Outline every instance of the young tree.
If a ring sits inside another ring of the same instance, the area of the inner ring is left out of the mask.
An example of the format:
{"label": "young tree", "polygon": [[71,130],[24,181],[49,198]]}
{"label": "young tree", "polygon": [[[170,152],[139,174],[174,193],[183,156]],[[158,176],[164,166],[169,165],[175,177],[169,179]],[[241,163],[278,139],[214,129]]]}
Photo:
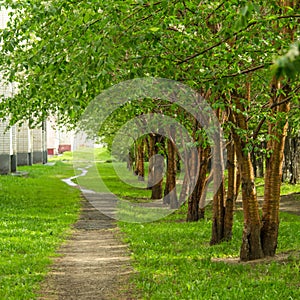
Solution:
{"label": "young tree", "polygon": [[[132,78],[150,76],[167,78],[181,81],[197,91],[209,92],[212,104],[224,111],[229,110],[228,123],[234,143],[241,181],[244,213],[244,232],[240,258],[246,260],[258,258],[268,255],[274,255],[277,243],[278,207],[283,148],[290,100],[297,97],[298,82],[295,77],[286,83],[280,76],[294,74],[299,66],[299,47],[278,59],[274,67],[275,75],[270,71],[273,57],[286,49],[293,41],[283,28],[292,28],[295,37],[299,23],[299,5],[297,1],[270,0],[252,4],[247,1],[174,1],[171,6],[169,1],[75,1],[17,1],[7,0],[0,3],[14,9],[14,17],[8,25],[8,29],[1,32],[2,46],[2,59],[1,68],[6,78],[19,83],[19,95],[1,102],[1,115],[12,114],[12,122],[29,118],[37,122],[49,114],[60,112],[61,121],[75,124],[91,100],[102,90],[116,83]],[[253,141],[267,140],[268,169],[266,173],[273,175],[267,178],[263,219],[260,218],[254,179],[254,170],[251,158]],[[200,199],[198,193],[191,205],[196,209]],[[268,127],[268,133],[265,139],[262,130]],[[268,250],[266,245],[271,238],[272,246]],[[198,165],[200,158],[192,157]],[[275,90],[270,90],[271,82]]]}

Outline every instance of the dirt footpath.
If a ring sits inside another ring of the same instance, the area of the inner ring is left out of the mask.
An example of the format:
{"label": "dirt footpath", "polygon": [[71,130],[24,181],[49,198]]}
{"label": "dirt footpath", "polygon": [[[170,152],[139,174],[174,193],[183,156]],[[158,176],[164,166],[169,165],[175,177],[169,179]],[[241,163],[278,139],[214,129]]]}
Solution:
{"label": "dirt footpath", "polygon": [[[81,217],[74,226],[73,233],[63,246],[59,250],[60,257],[55,260],[50,272],[43,283],[40,293],[41,297],[37,299],[59,300],[64,299],[88,300],[91,299],[100,300],[105,299],[109,300],[118,299],[139,299],[138,295],[134,295],[134,289],[129,283],[129,278],[133,271],[130,265],[129,251],[126,245],[120,241],[120,234],[116,226],[116,222],[100,212],[99,210],[112,209],[113,205],[108,196],[99,195],[95,194],[87,194],[89,200],[101,209],[96,209],[87,200],[83,199]],[[300,215],[300,202],[297,198],[297,194],[283,196],[280,205],[280,210]],[[97,199],[102,201],[97,203]]]}
{"label": "dirt footpath", "polygon": [[95,299],[99,300],[104,299],[132,299],[130,288],[128,281],[130,275],[133,271],[129,262],[129,252],[126,245],[121,242],[118,230],[114,221],[101,213],[96,209],[87,201],[83,199],[81,217],[74,226],[74,230],[72,235],[60,249],[58,252],[61,256],[55,260],[50,272],[46,278],[39,293],[42,296],[37,299],[74,299],[78,300],[83,299]]}

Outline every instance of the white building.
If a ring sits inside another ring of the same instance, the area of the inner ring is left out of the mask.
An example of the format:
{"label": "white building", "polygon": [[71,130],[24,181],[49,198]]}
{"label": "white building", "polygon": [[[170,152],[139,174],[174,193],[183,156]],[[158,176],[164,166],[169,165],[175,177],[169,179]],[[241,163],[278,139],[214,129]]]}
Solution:
{"label": "white building", "polygon": [[[39,129],[29,129],[27,122],[20,126],[16,125],[9,127],[9,116],[7,116],[6,120],[0,120],[0,174],[6,174],[16,171],[17,165],[30,165],[33,163],[45,163],[47,160],[46,135],[46,128],[44,124]],[[12,97],[17,91],[16,83],[5,84],[0,73],[0,94],[1,98]],[[0,29],[5,28],[8,20],[8,11],[2,8],[1,7],[0,16]]]}
{"label": "white building", "polygon": [[57,125],[55,117],[50,117],[47,121],[47,145],[48,155],[56,155],[62,153],[66,151],[73,151],[74,145],[74,132],[58,125]]}

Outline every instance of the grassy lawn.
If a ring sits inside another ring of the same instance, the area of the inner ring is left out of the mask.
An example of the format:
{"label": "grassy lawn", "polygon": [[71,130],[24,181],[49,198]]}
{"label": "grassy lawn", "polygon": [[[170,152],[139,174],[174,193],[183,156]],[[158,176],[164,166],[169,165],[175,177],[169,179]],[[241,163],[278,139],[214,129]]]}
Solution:
{"label": "grassy lawn", "polygon": [[[300,299],[300,291],[299,287],[300,277],[300,217],[281,212],[281,220],[278,253],[289,253],[284,261],[277,260],[256,264],[244,264],[236,262],[230,263],[223,261],[227,258],[238,258],[241,241],[243,216],[241,211],[235,214],[234,229],[234,237],[232,241],[211,247],[209,243],[211,235],[211,207],[207,207],[206,220],[196,223],[184,223],[187,207],[185,206],[175,213],[155,222],[142,224],[119,222],[120,227],[131,250],[134,266],[137,272],[133,277],[133,281],[143,299],[254,299]],[[125,170],[121,171],[123,181],[119,177],[111,164],[99,163],[98,168],[103,180],[112,192],[124,198],[129,198],[133,201],[149,199],[149,191],[133,188],[137,183],[137,179]],[[284,183],[282,190],[284,194],[292,193],[300,190],[298,185],[292,187]],[[263,195],[263,180],[257,179],[259,194]],[[122,170],[121,164],[118,168]],[[215,259],[224,259],[219,261]]]}
{"label": "grassy lawn", "polygon": [[[120,223],[120,227],[125,234],[131,250],[135,268],[138,272],[133,280],[145,299],[251,299],[255,298],[260,299],[300,299],[299,281],[300,277],[300,255],[289,254],[289,260],[282,262],[271,262],[253,265],[248,265],[237,263],[214,262],[212,258],[238,257],[242,230],[242,216],[240,212],[235,215],[234,230],[234,237],[231,242],[211,247],[209,243],[211,232],[211,223],[210,219],[196,223],[189,223],[181,222],[185,217],[185,207],[176,213],[162,220],[153,223],[137,224]],[[300,249],[300,217],[281,213],[281,220],[279,246],[278,252]]]}
{"label": "grassy lawn", "polygon": [[[300,299],[300,291],[299,287],[300,277],[300,216],[281,213],[280,233],[277,253],[288,253],[285,260],[276,260],[255,264],[243,264],[237,262],[241,243],[243,216],[240,211],[235,214],[234,225],[234,236],[232,241],[211,247],[209,243],[211,235],[211,207],[207,206],[206,220],[196,223],[186,223],[185,221],[187,207],[185,206],[173,214],[154,222],[142,224],[119,222],[120,227],[131,250],[134,266],[137,272],[133,277],[133,281],[143,299],[252,299]],[[144,201],[150,197],[149,191],[134,188],[138,179],[125,169],[125,164],[117,166],[119,171],[115,171],[111,163],[99,163],[97,169],[106,185],[111,191],[120,196],[135,201],[139,198]],[[295,193],[300,191],[299,185],[293,186],[284,183],[282,189],[283,194]],[[258,194],[263,196],[263,179],[257,179]],[[230,263],[224,259],[237,258]],[[121,173],[123,180],[116,174]],[[99,174],[95,174],[95,182]]]}
{"label": "grassy lawn", "polygon": [[[206,220],[196,223],[185,223],[187,207],[183,206],[176,212],[157,221],[143,224],[118,222],[132,253],[133,262],[136,272],[132,279],[139,295],[138,299],[240,299],[300,299],[299,283],[300,279],[300,216],[281,213],[280,233],[277,254],[288,253],[286,259],[253,264],[245,264],[234,262],[225,262],[224,259],[238,258],[241,241],[242,229],[242,212],[236,212],[234,222],[234,236],[232,241],[215,246],[209,246],[211,231],[211,207],[207,207]],[[0,299],[34,299],[40,283],[47,271],[57,248],[67,235],[71,224],[77,219],[79,211],[79,191],[66,185],[60,179],[73,176],[72,157],[69,153],[57,159],[55,166],[37,166],[19,168],[30,173],[27,177],[0,176],[0,252]],[[102,161],[88,171],[88,176],[81,178],[79,183],[88,188],[102,191],[103,183],[99,182],[99,171],[105,186],[124,199],[148,201],[151,192],[144,189],[146,183],[138,183],[137,178],[127,171],[124,164],[114,164],[105,162],[109,157],[104,150],[99,150],[97,160]],[[284,194],[299,192],[299,186],[291,186],[284,184],[282,190]],[[263,182],[258,178],[259,194],[263,192]],[[293,197],[300,200],[300,195],[294,193]]]}
{"label": "grassy lawn", "polygon": [[28,177],[0,176],[0,282],[0,299],[35,299],[35,290],[38,290],[40,281],[44,278],[51,262],[51,257],[55,256],[55,251],[68,234],[71,224],[75,222],[79,213],[79,191],[66,185],[59,179],[73,176],[73,166],[57,162],[55,166],[36,165],[29,167],[22,167],[17,169],[29,172]]}

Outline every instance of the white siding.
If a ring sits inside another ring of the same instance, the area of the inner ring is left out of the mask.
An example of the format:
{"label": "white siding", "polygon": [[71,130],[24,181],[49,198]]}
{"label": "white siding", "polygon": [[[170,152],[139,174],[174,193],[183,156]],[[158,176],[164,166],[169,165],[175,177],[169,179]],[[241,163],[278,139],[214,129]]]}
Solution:
{"label": "white siding", "polygon": [[31,133],[27,123],[25,123],[18,127],[17,134],[17,152],[20,153],[29,153],[32,151],[31,146]]}

